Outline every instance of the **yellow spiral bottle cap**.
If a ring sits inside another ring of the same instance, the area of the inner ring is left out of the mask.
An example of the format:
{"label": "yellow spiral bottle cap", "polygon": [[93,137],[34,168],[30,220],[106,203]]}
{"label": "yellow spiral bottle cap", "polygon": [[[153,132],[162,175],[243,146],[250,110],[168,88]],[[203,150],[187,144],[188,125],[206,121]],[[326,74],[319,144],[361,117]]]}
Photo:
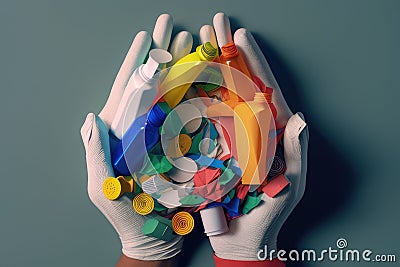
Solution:
{"label": "yellow spiral bottle cap", "polygon": [[192,216],[187,212],[178,212],[173,216],[172,221],[172,227],[175,233],[179,235],[186,235],[190,233],[193,230],[194,226],[194,220]]}
{"label": "yellow spiral bottle cap", "polygon": [[141,194],[136,195],[133,200],[133,207],[136,212],[141,215],[146,215],[151,213],[154,209],[154,200],[151,195],[150,195],[146,193],[139,193]]}

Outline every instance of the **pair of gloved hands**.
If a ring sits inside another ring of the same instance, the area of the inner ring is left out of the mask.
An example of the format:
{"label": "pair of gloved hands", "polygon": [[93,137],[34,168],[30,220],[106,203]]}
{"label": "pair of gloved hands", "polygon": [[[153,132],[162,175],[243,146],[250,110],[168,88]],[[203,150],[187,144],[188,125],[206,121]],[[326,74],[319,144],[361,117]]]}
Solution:
{"label": "pair of gloved hands", "polygon": [[[215,253],[217,259],[236,261],[258,261],[257,253],[267,245],[269,251],[276,250],[277,237],[281,227],[291,212],[302,197],[305,189],[307,162],[308,130],[302,114],[298,113],[293,115],[285,100],[266,60],[250,32],[243,28],[236,31],[232,39],[228,17],[221,13],[217,13],[214,18],[214,27],[207,25],[203,26],[200,31],[200,38],[203,43],[209,41],[215,46],[225,44],[233,39],[245,60],[250,71],[253,75],[257,76],[268,86],[274,89],[272,100],[277,110],[277,128],[285,127],[283,142],[285,159],[287,167],[285,175],[290,182],[289,186],[275,197],[271,198],[264,194],[262,198],[263,202],[248,214],[229,222],[229,232],[219,235],[210,237],[210,242]],[[191,34],[184,31],[177,34],[170,45],[172,30],[172,16],[163,13],[157,20],[152,38],[147,32],[143,31],[137,34],[117,75],[107,102],[99,115],[89,113],[81,129],[82,139],[85,147],[88,176],[88,193],[91,200],[104,215],[116,230],[121,240],[123,257],[145,262],[164,261],[172,258],[180,252],[183,244],[183,237],[179,236],[168,242],[144,235],[141,230],[145,220],[142,216],[134,212],[131,201],[126,195],[115,201],[110,201],[104,197],[102,190],[103,181],[108,177],[115,177],[112,166],[111,160],[108,131],[117,109],[125,88],[132,73],[145,59],[151,45],[155,48],[168,49],[173,57],[173,63],[190,52],[194,43]]]}

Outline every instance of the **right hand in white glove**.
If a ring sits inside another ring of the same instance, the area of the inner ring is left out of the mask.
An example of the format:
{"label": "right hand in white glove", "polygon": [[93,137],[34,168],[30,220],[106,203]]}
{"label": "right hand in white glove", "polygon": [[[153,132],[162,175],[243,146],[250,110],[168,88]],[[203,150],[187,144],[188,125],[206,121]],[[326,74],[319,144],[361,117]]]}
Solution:
{"label": "right hand in white glove", "polygon": [[[134,70],[142,64],[150,48],[152,39],[147,32],[142,31],[137,34],[116,78],[106,104],[98,116],[92,113],[88,114],[81,130],[82,139],[85,147],[88,176],[88,193],[92,202],[105,216],[115,229],[121,240],[123,254],[117,266],[128,266],[132,265],[139,266],[169,266],[171,261],[164,261],[173,257],[181,251],[183,239],[180,235],[168,242],[144,235],[141,230],[145,220],[142,216],[134,212],[132,205],[132,200],[125,196],[113,201],[108,200],[103,194],[102,188],[103,182],[107,177],[115,177],[111,162],[109,139],[108,131],[116,112],[125,88]],[[172,17],[163,13],[157,20],[153,35],[153,48],[168,49],[172,31]],[[170,51],[175,61],[189,52],[192,47],[192,36],[187,32],[181,32],[175,38],[171,45]],[[167,262],[167,264],[158,265],[157,262]]]}
{"label": "right hand in white glove", "polygon": [[[277,129],[282,128],[286,126],[283,139],[284,154],[287,170],[284,174],[291,184],[273,199],[264,193],[262,197],[263,202],[249,213],[231,221],[229,225],[230,232],[210,237],[210,242],[215,253],[216,266],[252,266],[251,262],[259,261],[258,252],[267,245],[268,251],[275,250],[274,257],[276,257],[277,245],[277,237],[281,227],[294,208],[303,196],[305,189],[307,162],[307,152],[309,135],[307,126],[301,113],[293,115],[286,102],[267,62],[261,51],[250,32],[245,29],[238,29],[234,35],[234,42],[244,58],[251,73],[259,78],[269,87],[274,89],[272,100],[277,110]],[[214,16],[215,39],[213,27],[209,25],[203,26],[200,32],[202,42],[217,40],[220,47],[232,41],[231,31],[228,17],[221,13]],[[274,261],[270,266],[282,266],[284,263]],[[241,265],[234,261],[242,261]],[[267,263],[261,263],[267,267]],[[259,256],[263,257],[264,253]]]}

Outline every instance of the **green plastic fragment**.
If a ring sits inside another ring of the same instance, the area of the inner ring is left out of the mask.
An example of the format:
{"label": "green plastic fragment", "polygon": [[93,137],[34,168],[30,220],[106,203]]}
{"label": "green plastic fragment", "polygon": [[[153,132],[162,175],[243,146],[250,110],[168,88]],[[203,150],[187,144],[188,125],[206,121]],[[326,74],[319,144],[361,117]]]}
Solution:
{"label": "green plastic fragment", "polygon": [[149,175],[150,176],[158,174],[167,172],[172,169],[172,165],[169,161],[165,156],[161,155],[148,154],[148,157],[145,157],[145,162],[141,170],[140,169],[140,173]]}
{"label": "green plastic fragment", "polygon": [[233,199],[235,195],[236,191],[237,190],[233,189],[228,193],[228,196],[231,198],[229,199]]}
{"label": "green plastic fragment", "polygon": [[165,241],[169,241],[173,238],[173,233],[172,224],[166,223],[165,218],[161,219],[163,217],[159,216],[150,219],[145,222],[142,228],[142,233],[145,235],[157,238]]}
{"label": "green plastic fragment", "polygon": [[161,204],[156,200],[154,202],[154,210],[160,212],[166,210],[167,208]]}
{"label": "green plastic fragment", "polygon": [[202,132],[198,132],[195,136],[192,137],[192,144],[190,150],[187,152],[193,154],[198,154],[200,153],[199,149],[199,145],[202,140]]}
{"label": "green plastic fragment", "polygon": [[242,209],[242,213],[245,214],[249,213],[250,211],[259,205],[261,201],[261,195],[262,197],[261,193],[260,195],[255,197],[250,195],[247,196],[244,204]]}
{"label": "green plastic fragment", "polygon": [[158,215],[154,218],[156,219],[164,224],[170,226],[168,227],[172,227],[172,222],[171,220],[159,215]]}
{"label": "green plastic fragment", "polygon": [[235,175],[231,169],[225,169],[225,170],[221,175],[219,179],[219,183],[222,185],[225,185],[231,181]]}
{"label": "green plastic fragment", "polygon": [[170,114],[168,113],[172,110],[171,109],[167,103],[168,102],[160,102],[157,104],[165,114]]}
{"label": "green plastic fragment", "polygon": [[204,202],[205,200],[204,198],[199,195],[188,195],[180,200],[180,204],[181,203],[184,205],[198,205]]}

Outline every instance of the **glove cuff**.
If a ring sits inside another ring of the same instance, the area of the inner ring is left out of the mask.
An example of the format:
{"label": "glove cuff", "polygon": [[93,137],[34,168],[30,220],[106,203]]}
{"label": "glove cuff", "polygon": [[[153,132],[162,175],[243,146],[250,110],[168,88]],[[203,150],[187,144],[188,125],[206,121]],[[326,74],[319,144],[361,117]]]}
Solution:
{"label": "glove cuff", "polygon": [[233,267],[285,267],[285,264],[277,258],[272,259],[274,260],[256,261],[242,261],[236,260],[224,259],[217,257],[214,252],[213,254],[215,265],[215,267],[224,267],[228,266]]}

